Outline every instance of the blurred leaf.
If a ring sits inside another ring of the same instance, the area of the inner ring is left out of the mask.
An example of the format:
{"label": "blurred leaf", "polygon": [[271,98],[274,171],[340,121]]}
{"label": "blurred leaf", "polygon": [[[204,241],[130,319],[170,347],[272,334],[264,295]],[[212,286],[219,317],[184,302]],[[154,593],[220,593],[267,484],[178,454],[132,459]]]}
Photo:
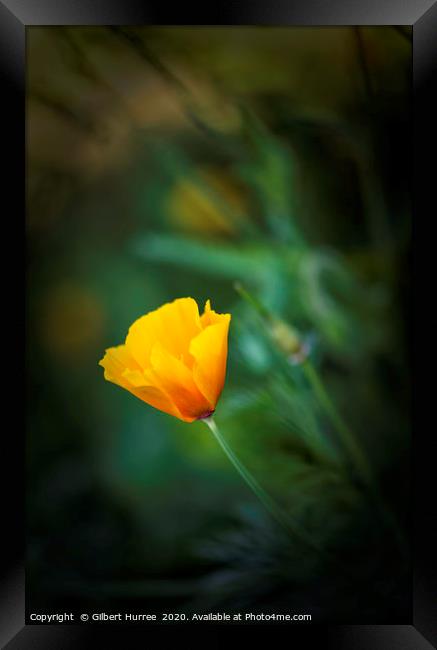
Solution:
{"label": "blurred leaf", "polygon": [[156,233],[137,238],[132,244],[132,249],[136,255],[145,260],[169,264],[173,266],[187,267],[202,273],[215,275],[233,280],[237,278],[250,278],[263,277],[264,267],[269,263],[270,255],[268,251],[256,245],[248,246],[243,250],[234,246],[198,241],[188,238]]}

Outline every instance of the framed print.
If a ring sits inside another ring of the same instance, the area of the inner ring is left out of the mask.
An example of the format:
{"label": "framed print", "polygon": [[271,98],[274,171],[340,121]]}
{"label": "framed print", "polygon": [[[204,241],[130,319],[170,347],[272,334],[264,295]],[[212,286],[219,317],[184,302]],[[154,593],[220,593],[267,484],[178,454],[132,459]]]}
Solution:
{"label": "framed print", "polygon": [[[110,648],[130,638],[174,647],[245,641],[248,629],[267,644],[284,633],[291,644],[323,643],[332,648],[401,648],[418,650],[437,647],[432,429],[413,425],[413,242],[421,216],[430,216],[435,165],[426,161],[435,144],[435,102],[432,97],[437,57],[437,2],[312,2],[245,3],[194,16],[189,6],[171,16],[150,3],[0,1],[1,55],[9,207],[4,216],[18,223],[17,197],[25,197],[25,315],[26,431],[7,434],[5,512],[7,527],[0,641],[7,649],[89,647],[106,639]],[[8,422],[21,412],[11,399]]]}

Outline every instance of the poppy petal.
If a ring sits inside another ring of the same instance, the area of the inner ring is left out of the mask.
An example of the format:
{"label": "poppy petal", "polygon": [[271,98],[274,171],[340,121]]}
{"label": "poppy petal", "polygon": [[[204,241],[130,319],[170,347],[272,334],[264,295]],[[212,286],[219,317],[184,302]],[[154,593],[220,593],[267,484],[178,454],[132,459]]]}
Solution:
{"label": "poppy petal", "polygon": [[153,382],[154,380],[158,388],[162,391],[170,398],[182,415],[187,421],[192,421],[211,409],[211,405],[198,388],[193,378],[192,372],[185,366],[183,362],[173,356],[159,344],[155,344],[151,356],[151,370],[147,373]]}
{"label": "poppy petal", "polygon": [[188,351],[190,340],[201,331],[200,319],[196,301],[191,298],[182,298],[166,304],[154,311],[143,316],[133,323],[126,338],[126,346],[133,357],[143,369],[150,366],[150,355],[155,344],[159,343],[177,358]]}
{"label": "poppy petal", "polygon": [[224,385],[226,371],[228,330],[231,317],[228,313],[220,316],[220,321],[207,327],[196,337],[191,341],[190,348],[190,354],[194,357],[195,361],[193,368],[193,375],[196,385],[209,401],[214,409],[221,393]]}
{"label": "poppy petal", "polygon": [[176,417],[180,417],[180,412],[170,399],[161,391],[150,383],[136,362],[131,356],[125,345],[107,349],[104,357],[99,363],[105,370],[104,375],[105,379],[127,390],[143,401],[158,409]]}

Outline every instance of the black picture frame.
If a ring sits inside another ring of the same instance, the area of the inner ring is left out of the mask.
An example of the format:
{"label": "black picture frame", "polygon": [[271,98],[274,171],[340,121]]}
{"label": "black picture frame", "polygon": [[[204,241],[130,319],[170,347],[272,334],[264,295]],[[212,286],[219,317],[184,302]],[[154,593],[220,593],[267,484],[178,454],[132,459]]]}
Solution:
{"label": "black picture frame", "polygon": [[[104,0],[0,0],[0,66],[4,91],[2,104],[5,111],[3,141],[3,155],[10,178],[3,187],[4,201],[11,212],[9,218],[19,222],[18,207],[24,206],[25,172],[25,28],[34,25],[213,25],[279,25],[284,26],[411,25],[413,34],[413,129],[411,139],[415,248],[418,226],[426,217],[432,217],[432,193],[435,182],[435,163],[429,155],[436,140],[435,118],[437,107],[432,95],[437,66],[437,0],[315,0],[263,2],[259,0],[217,3],[209,10],[184,4],[166,13],[164,4],[127,0],[118,3]],[[437,572],[435,565],[436,534],[432,529],[433,517],[433,430],[427,425],[414,430],[412,468],[413,473],[412,518],[414,576],[411,590],[413,616],[409,625],[334,625],[330,626],[300,625],[283,627],[290,646],[314,642],[338,649],[385,649],[420,650],[437,646]],[[194,647],[180,627],[147,627],[147,638],[145,628],[109,627],[78,625],[25,625],[24,597],[25,591],[24,557],[25,553],[24,499],[25,495],[24,436],[15,424],[6,428],[7,449],[3,456],[3,476],[7,479],[3,494],[4,527],[3,532],[5,569],[1,586],[0,623],[0,643],[11,650],[49,648],[90,647],[101,640],[103,634],[110,635],[109,647],[119,647],[132,632],[142,642],[156,636],[163,647]],[[247,627],[209,625],[194,629],[199,642],[215,649],[230,631],[236,643],[246,639]],[[259,641],[271,643],[272,635],[279,628],[267,625],[253,627]],[[420,335],[430,349],[431,335]],[[410,327],[410,351],[413,359],[412,335],[414,327]],[[427,260],[426,254],[421,253],[420,260]]]}

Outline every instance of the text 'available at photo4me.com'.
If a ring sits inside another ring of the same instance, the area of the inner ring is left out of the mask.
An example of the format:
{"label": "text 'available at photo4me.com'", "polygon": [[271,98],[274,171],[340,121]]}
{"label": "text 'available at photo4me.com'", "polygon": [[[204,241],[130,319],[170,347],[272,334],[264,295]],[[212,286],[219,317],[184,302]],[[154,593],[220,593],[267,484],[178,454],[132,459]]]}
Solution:
{"label": "text 'available at photo4me.com'", "polygon": [[234,612],[230,613],[222,612],[198,613],[149,613],[127,612],[116,612],[110,613],[104,612],[84,613],[64,612],[60,613],[31,613],[29,619],[31,624],[82,623],[125,623],[129,624],[142,623],[206,623],[210,622],[221,623],[231,623],[282,622],[286,623],[303,622],[311,622],[312,618],[311,614],[299,613],[290,613]]}

